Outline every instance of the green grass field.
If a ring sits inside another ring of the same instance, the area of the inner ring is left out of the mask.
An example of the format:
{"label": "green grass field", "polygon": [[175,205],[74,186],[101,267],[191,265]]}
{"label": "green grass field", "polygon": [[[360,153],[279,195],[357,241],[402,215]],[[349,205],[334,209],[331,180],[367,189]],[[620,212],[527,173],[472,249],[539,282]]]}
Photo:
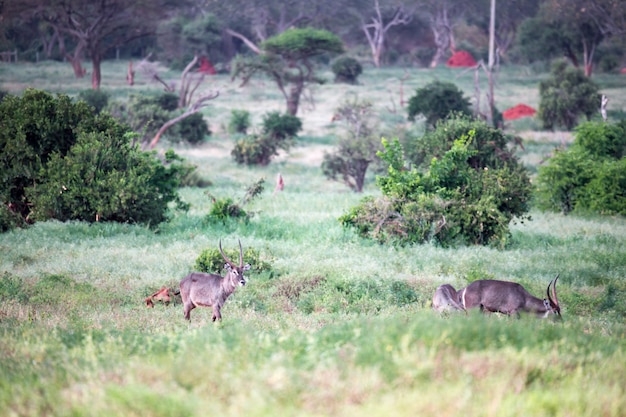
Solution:
{"label": "green grass field", "polygon": [[[324,152],[331,149],[341,128],[331,123],[333,111],[350,92],[374,102],[384,130],[390,132],[407,121],[400,104],[402,68],[366,69],[358,86],[328,84],[316,87],[301,108],[304,131],[296,146],[266,167],[237,166],[229,156],[234,140],[225,133],[231,109],[248,109],[256,125],[267,110],[284,110],[284,101],[269,80],[256,80],[244,88],[223,75],[211,78],[205,89],[218,89],[221,95],[203,110],[214,134],[201,147],[179,146],[176,151],[198,166],[199,174],[214,184],[207,191],[218,197],[242,198],[248,185],[262,177],[268,182],[265,192],[248,209],[256,213],[248,224],[207,225],[204,220],[212,204],[204,189],[182,188],[181,197],[193,206],[154,231],[142,226],[47,222],[0,235],[0,415],[5,416],[386,416],[626,416],[626,219],[619,217],[578,217],[532,211],[532,220],[512,226],[512,244],[504,250],[482,247],[446,249],[430,245],[391,248],[362,240],[340,227],[337,218],[365,196],[379,193],[371,174],[363,196],[323,177],[320,167]],[[244,246],[256,248],[273,271],[256,274],[225,303],[222,323],[212,324],[210,309],[193,309],[190,324],[184,320],[180,301],[147,309],[143,299],[164,285],[176,287],[204,249],[216,247],[220,238],[225,249],[235,249],[239,238]],[[531,293],[542,297],[549,281],[559,272],[558,290],[563,316],[562,322],[479,314],[440,316],[430,310],[432,292],[445,281],[458,288],[477,278],[494,278],[521,282]],[[73,95],[90,87],[89,77],[76,81],[68,64],[46,62],[38,64],[0,64],[0,88],[17,94],[28,86]],[[532,173],[554,148],[572,141],[568,132],[542,132],[534,118],[511,122],[506,129],[523,137],[525,146],[519,155]],[[496,89],[496,105],[502,110],[520,103],[538,107],[538,82],[546,76],[524,68],[502,68]],[[149,83],[138,74],[135,87],[125,85],[126,62],[105,62],[102,89],[121,101],[131,93],[160,92],[160,85]],[[471,98],[474,90],[473,73],[441,68],[436,70],[409,69],[409,78],[402,83],[404,101],[420,86],[435,79],[455,81]],[[596,80],[611,100],[608,108],[617,114],[626,111],[626,76],[600,74]],[[274,180],[279,171],[285,179],[285,191],[273,195]],[[164,78],[177,80],[179,73],[163,70]]]}

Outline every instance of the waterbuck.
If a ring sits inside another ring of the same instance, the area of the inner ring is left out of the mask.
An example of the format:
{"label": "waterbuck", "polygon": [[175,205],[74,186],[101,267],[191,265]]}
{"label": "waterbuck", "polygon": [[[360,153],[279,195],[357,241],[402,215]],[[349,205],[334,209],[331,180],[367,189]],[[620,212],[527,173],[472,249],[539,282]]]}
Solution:
{"label": "waterbuck", "polygon": [[463,311],[466,309],[459,303],[459,296],[457,292],[452,285],[448,284],[444,284],[437,287],[433,296],[432,303],[432,309],[441,313],[448,311]]}
{"label": "waterbuck", "polygon": [[529,313],[533,313],[540,317],[545,318],[554,313],[560,319],[560,308],[557,297],[556,290],[556,283],[559,277],[558,273],[557,275],[549,284],[547,288],[547,299],[541,299],[533,296],[520,284],[511,282],[495,280],[478,280],[473,282],[463,289],[458,292],[461,305],[466,309],[479,307],[481,311],[494,312],[498,312],[509,315],[515,315],[519,316],[521,312]]}
{"label": "waterbuck", "polygon": [[228,271],[224,277],[220,275],[196,272],[191,273],[181,280],[180,285],[180,293],[182,298],[185,319],[190,320],[190,311],[199,306],[206,307],[212,307],[213,312],[212,321],[221,320],[221,315],[220,311],[227,298],[236,290],[237,286],[242,286],[246,284],[244,272],[250,269],[250,264],[243,265],[243,252],[240,240],[239,245],[240,253],[238,266],[230,261],[223,252],[220,238],[219,245],[219,250],[226,263],[225,267]]}

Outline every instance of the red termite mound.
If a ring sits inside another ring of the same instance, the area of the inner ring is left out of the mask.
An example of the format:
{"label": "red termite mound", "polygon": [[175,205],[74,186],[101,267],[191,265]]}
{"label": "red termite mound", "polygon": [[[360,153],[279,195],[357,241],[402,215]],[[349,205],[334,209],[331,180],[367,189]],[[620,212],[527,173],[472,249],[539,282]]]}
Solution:
{"label": "red termite mound", "polygon": [[216,70],[215,69],[207,57],[204,56],[200,58],[200,67],[198,70],[198,72],[207,74],[211,75],[215,75],[216,74]]}
{"label": "red termite mound", "polygon": [[512,120],[521,118],[525,117],[534,116],[537,111],[531,107],[524,104],[519,104],[508,109],[503,112],[503,118],[506,120]]}
{"label": "red termite mound", "polygon": [[477,63],[470,53],[466,51],[457,51],[449,58],[446,64],[449,67],[473,67],[477,65]]}

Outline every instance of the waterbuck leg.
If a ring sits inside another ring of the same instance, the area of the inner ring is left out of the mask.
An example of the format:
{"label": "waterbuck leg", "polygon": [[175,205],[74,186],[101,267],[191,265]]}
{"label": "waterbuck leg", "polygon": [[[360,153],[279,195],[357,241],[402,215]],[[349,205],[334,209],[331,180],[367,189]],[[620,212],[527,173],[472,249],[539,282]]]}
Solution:
{"label": "waterbuck leg", "polygon": [[190,321],[190,311],[194,309],[195,307],[195,305],[193,303],[189,302],[184,305],[184,317],[185,319]]}
{"label": "waterbuck leg", "polygon": [[215,322],[217,320],[221,321],[222,317],[221,319],[220,307],[218,306],[213,306],[213,313],[212,320]]}

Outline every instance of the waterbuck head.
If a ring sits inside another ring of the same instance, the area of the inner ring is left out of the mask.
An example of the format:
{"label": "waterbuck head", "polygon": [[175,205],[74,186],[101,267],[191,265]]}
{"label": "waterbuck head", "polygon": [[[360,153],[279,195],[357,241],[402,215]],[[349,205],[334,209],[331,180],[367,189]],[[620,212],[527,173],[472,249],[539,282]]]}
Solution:
{"label": "waterbuck head", "polygon": [[556,292],[556,283],[559,277],[558,273],[555,278],[550,282],[547,288],[547,297],[549,298],[543,300],[546,311],[546,317],[551,313],[556,315],[556,317],[561,318],[561,313]]}
{"label": "waterbuck head", "polygon": [[243,253],[242,246],[240,240],[238,240],[239,244],[239,261],[238,265],[234,264],[231,260],[230,261],[223,251],[220,238],[219,243],[219,250],[222,256],[226,262],[225,267],[227,271],[227,276],[223,279],[230,280],[233,286],[244,286],[246,282],[244,275],[244,271],[250,270],[250,264],[243,265]]}

